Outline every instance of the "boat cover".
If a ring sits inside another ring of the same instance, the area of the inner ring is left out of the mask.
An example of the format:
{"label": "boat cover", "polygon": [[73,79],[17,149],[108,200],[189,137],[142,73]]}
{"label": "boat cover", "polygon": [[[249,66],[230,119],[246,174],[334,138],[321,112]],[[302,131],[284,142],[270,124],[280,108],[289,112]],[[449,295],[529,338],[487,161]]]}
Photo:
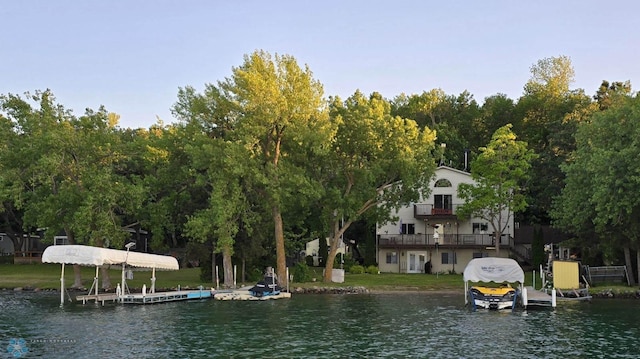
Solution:
{"label": "boat cover", "polygon": [[469,281],[474,282],[494,282],[498,283],[507,282],[512,283],[516,282],[520,283],[524,283],[524,272],[518,263],[514,260],[509,258],[489,257],[472,259],[465,268],[463,276],[465,282]]}
{"label": "boat cover", "polygon": [[46,248],[41,259],[43,263],[56,263],[75,264],[89,266],[115,265],[125,263],[133,267],[163,270],[178,270],[179,266],[176,258],[169,256],[144,253],[89,246],[79,245],[54,245]]}

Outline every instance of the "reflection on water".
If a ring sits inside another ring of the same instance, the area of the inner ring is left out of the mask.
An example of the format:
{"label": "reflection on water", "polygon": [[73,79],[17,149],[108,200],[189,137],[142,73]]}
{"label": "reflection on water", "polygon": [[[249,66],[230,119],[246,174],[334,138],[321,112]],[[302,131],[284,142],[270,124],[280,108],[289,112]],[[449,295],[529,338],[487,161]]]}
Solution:
{"label": "reflection on water", "polygon": [[562,303],[555,311],[545,310],[506,312],[471,312],[465,307],[462,295],[407,294],[335,295],[296,295],[290,300],[255,302],[225,302],[210,300],[137,306],[72,304],[59,308],[57,295],[44,293],[17,293],[6,291],[0,294],[0,348],[6,348],[11,338],[24,338],[29,350],[28,357],[57,358],[113,357],[166,358],[216,358],[275,357],[298,358],[511,358],[636,358],[640,350],[637,340],[640,335],[640,302],[632,300],[597,300],[591,303]]}

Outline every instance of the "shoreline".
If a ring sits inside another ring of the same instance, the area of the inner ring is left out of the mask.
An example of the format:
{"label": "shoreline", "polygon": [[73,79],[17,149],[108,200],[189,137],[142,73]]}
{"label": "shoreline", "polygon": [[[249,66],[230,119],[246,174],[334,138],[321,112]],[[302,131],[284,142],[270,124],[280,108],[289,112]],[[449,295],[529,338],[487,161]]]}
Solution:
{"label": "shoreline", "polygon": [[[395,287],[392,289],[371,289],[361,286],[332,287],[326,286],[314,286],[312,287],[292,287],[289,291],[293,294],[312,295],[335,294],[390,294],[394,295],[411,294],[438,295],[463,295],[463,291],[455,289],[417,289],[414,287]],[[591,289],[590,294],[593,298],[602,299],[640,299],[640,290],[630,286],[627,290],[615,290],[608,288],[604,288],[597,290]],[[21,287],[0,287],[0,292],[28,292],[59,293],[59,288],[41,288],[29,286]],[[88,288],[66,288],[67,291],[73,293],[88,293]],[[177,288],[157,288],[157,292],[170,291],[177,290]],[[188,290],[199,289],[196,287],[192,288],[186,285],[180,289]],[[131,292],[140,292],[142,288],[131,288]],[[105,291],[100,290],[100,293],[108,293],[116,291],[115,290]]]}

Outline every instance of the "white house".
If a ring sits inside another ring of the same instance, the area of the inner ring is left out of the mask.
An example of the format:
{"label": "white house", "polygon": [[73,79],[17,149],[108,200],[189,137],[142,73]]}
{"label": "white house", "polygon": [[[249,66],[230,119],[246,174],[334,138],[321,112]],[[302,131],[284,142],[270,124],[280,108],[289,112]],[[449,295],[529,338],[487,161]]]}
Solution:
{"label": "white house", "polygon": [[[378,224],[376,229],[378,262],[380,271],[400,273],[462,273],[468,262],[473,258],[491,256],[496,256],[494,233],[488,221],[478,218],[458,219],[455,211],[463,202],[457,195],[458,184],[474,182],[469,173],[445,166],[436,168],[435,177],[430,184],[431,190],[429,197],[401,208],[392,215],[399,217],[399,221],[395,223]],[[513,213],[503,216],[508,222],[503,224],[505,229],[500,240],[500,256],[507,257],[514,246],[513,235],[514,228]]]}
{"label": "white house", "polygon": [[[304,252],[304,256],[311,255],[313,259],[313,266],[319,266],[319,258],[323,255],[319,251],[319,239],[317,238],[313,240],[306,243],[306,247]],[[338,248],[337,253],[340,253],[344,255],[346,249],[344,243],[341,243],[340,247]],[[330,245],[329,238],[325,238],[326,243],[328,248]],[[323,257],[326,259],[329,253],[325,253]]]}

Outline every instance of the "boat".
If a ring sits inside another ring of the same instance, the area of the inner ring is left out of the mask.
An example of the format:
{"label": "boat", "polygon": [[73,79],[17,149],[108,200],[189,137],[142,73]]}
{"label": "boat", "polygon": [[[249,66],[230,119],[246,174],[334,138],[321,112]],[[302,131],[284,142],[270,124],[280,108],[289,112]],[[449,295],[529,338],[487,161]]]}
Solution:
{"label": "boat", "polygon": [[507,283],[498,287],[476,286],[472,286],[470,289],[470,295],[474,302],[473,305],[477,307],[488,309],[497,310],[508,309],[513,308],[514,302],[517,298],[518,291]]}
{"label": "boat", "polygon": [[249,289],[249,293],[254,296],[259,297],[264,297],[276,295],[280,294],[282,289],[277,282],[276,276],[272,268],[273,267],[268,267],[262,280],[261,280]]}
{"label": "boat", "polygon": [[[287,298],[291,298],[291,294],[288,288],[288,282],[285,292],[279,285],[277,281],[277,277],[272,267],[268,267],[266,270],[263,278],[253,286],[242,288],[238,290],[219,291],[214,294],[214,299],[226,301],[232,300],[249,301],[259,301],[280,299]],[[288,276],[288,269],[287,271],[287,278]]]}
{"label": "boat", "polygon": [[[471,304],[473,310],[479,308],[493,310],[515,309],[522,292],[522,287],[524,283],[524,272],[518,263],[514,260],[509,258],[491,257],[485,257],[472,259],[464,270],[463,278],[465,285],[465,304]],[[480,283],[484,284],[473,285],[469,288],[469,282]],[[485,283],[497,283],[494,285],[485,285]],[[515,288],[510,284],[516,284]]]}

